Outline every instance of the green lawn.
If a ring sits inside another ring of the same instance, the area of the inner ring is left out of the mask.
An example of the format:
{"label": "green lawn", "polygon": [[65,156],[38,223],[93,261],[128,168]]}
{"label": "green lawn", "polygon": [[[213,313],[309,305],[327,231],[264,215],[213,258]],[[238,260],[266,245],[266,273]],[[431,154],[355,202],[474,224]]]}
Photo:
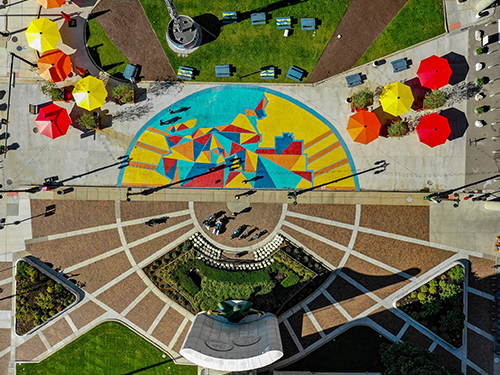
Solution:
{"label": "green lawn", "polygon": [[284,368],[278,369],[281,371],[299,371],[322,372],[384,372],[386,367],[382,364],[379,350],[382,343],[390,343],[390,341],[383,337],[379,337],[379,333],[366,326],[355,326],[335,338],[298,361]]}
{"label": "green lawn", "polygon": [[362,65],[366,63],[432,38],[445,32],[443,9],[442,0],[409,0],[408,2],[357,63],[356,66]]}
{"label": "green lawn", "polygon": [[[167,25],[170,19],[164,0],[140,0],[152,26],[175,71],[181,65],[192,67],[200,70],[200,75],[195,79],[201,81],[226,81],[256,82],[261,81],[258,72],[261,66],[274,65],[282,72],[274,82],[294,82],[285,77],[291,64],[298,66],[311,73],[318,60],[349,5],[351,0],[319,0],[280,2],[273,0],[243,0],[236,2],[232,0],[209,1],[187,0],[176,3],[178,13],[190,16],[204,27],[203,33],[216,35],[219,28],[217,19],[222,17],[222,11],[234,10],[240,13],[248,12],[248,18],[236,24],[225,25],[216,40],[204,45],[186,58],[178,57],[168,46],[166,39]],[[289,15],[299,22],[294,25],[293,34],[286,39],[283,35],[284,30],[277,30],[275,18]],[[220,79],[215,78],[215,65],[230,64],[236,67],[241,79],[236,76]],[[252,26],[249,14],[267,6],[271,7],[263,10],[272,18],[266,25]],[[300,18],[317,17],[321,23],[314,37],[312,31],[300,31]],[[286,4],[297,2],[294,6]],[[284,6],[279,8],[280,3]]]}
{"label": "green lawn", "polygon": [[110,375],[124,375],[137,373],[143,375],[196,375],[198,369],[194,366],[183,366],[175,365],[169,357],[162,358],[163,352],[121,324],[114,322],[107,322],[101,324],[38,364],[17,364],[17,374],[23,375],[27,374],[54,375],[64,374],[93,375],[99,374]]}
{"label": "green lawn", "polygon": [[121,77],[129,61],[125,57],[115,45],[95,19],[90,19],[88,22],[88,47],[94,61],[105,71],[111,75]]}

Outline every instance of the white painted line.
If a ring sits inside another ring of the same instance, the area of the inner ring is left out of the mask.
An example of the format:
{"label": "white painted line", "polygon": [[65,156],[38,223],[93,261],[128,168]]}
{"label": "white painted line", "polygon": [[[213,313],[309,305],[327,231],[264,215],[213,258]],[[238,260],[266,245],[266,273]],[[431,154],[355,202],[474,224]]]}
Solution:
{"label": "white painted line", "polygon": [[401,329],[397,335],[397,338],[400,340],[403,336],[406,331],[410,325],[408,321],[407,321]]}
{"label": "white painted line", "polygon": [[334,307],[338,309],[341,314],[349,321],[352,321],[353,319],[347,311],[334,299],[328,291],[324,290],[323,293],[326,298],[331,302]]}
{"label": "white painted line", "polygon": [[169,305],[165,305],[159,313],[147,331],[148,334],[152,334],[154,330],[157,326],[166,313],[170,306]]}
{"label": "white painted line", "polygon": [[171,348],[173,348],[176,342],[180,336],[183,330],[189,321],[189,319],[185,318],[180,325],[174,336],[168,346]]}
{"label": "white painted line", "polygon": [[494,296],[488,293],[483,292],[471,287],[468,287],[468,292],[482,297],[487,299],[491,301],[495,301],[495,300]]}
{"label": "white painted line", "polygon": [[69,314],[67,314],[63,316],[74,333],[77,333],[78,330],[74,323],[70,317]]}
{"label": "white painted line", "polygon": [[309,318],[319,334],[320,334],[322,338],[326,338],[326,336],[322,328],[315,318],[313,314],[307,305],[306,304],[303,308],[306,313],[306,316]]}
{"label": "white painted line", "polygon": [[120,314],[123,316],[126,316],[139,302],[151,291],[147,288],[142,292],[127,306]]}

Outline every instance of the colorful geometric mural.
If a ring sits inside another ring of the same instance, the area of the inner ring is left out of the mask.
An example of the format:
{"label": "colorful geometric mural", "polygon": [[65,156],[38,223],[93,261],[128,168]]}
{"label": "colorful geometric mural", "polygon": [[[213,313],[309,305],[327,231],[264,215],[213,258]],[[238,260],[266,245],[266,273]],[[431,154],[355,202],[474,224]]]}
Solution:
{"label": "colorful geometric mural", "polygon": [[[355,173],[354,165],[345,144],[333,126],[321,116],[301,103],[274,91],[258,87],[237,85],[220,87],[201,91],[186,98],[165,109],[152,119],[137,133],[128,150],[131,160],[128,167],[122,170],[118,182],[118,186],[157,186],[169,184],[192,188],[261,188],[284,189],[307,188],[321,184]],[[324,189],[354,190],[358,188],[357,178],[350,178],[333,185],[327,185]]]}

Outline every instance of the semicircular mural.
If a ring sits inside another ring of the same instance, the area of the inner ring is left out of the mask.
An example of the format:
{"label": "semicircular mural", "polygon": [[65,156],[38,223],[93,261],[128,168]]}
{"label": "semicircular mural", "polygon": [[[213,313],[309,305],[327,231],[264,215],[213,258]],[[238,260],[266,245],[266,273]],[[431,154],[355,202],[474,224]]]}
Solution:
{"label": "semicircular mural", "polygon": [[[356,172],[350,153],[337,131],[326,119],[299,101],[275,91],[260,87],[241,85],[229,85],[203,90],[191,95],[166,108],[145,124],[136,135],[127,152],[131,159],[129,165],[119,173],[118,186],[140,187],[173,184],[177,186],[193,188],[251,188],[274,189],[298,189],[311,187],[344,177]],[[355,176],[333,185],[326,185],[324,189],[358,190],[358,180]]]}

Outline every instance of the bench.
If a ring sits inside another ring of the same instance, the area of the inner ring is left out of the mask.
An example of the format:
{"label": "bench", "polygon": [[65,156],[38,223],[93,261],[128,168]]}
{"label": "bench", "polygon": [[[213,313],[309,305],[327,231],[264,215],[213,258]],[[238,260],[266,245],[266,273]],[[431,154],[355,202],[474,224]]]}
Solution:
{"label": "bench", "polygon": [[237,23],[237,15],[236,11],[223,11],[222,13],[223,21],[222,19],[223,24],[228,24]]}
{"label": "bench", "polygon": [[406,59],[404,58],[402,58],[391,62],[394,72],[395,73],[409,69],[408,63]]}
{"label": "bench", "polygon": [[275,67],[273,66],[269,66],[265,67],[261,67],[260,70],[260,78],[263,79],[274,79],[276,78],[275,73]]}
{"label": "bench", "polygon": [[316,28],[316,19],[314,18],[302,18],[301,21],[301,30],[315,30]]}
{"label": "bench", "polygon": [[215,70],[217,79],[218,78],[225,77],[229,77],[231,76],[230,69],[230,65],[216,65]]}
{"label": "bench", "polygon": [[188,80],[192,80],[194,71],[194,69],[192,68],[181,66],[179,66],[177,74],[177,77],[180,79]]}
{"label": "bench", "polygon": [[292,22],[291,17],[277,17],[276,20],[277,25],[277,29],[291,29],[292,27]]}
{"label": "bench", "polygon": [[134,85],[136,77],[138,73],[138,70],[137,66],[130,64],[128,64],[123,74],[123,77],[133,83]]}
{"label": "bench", "polygon": [[262,12],[263,13],[255,13],[251,14],[251,17],[252,25],[259,25],[266,24],[266,13]]}
{"label": "bench", "polygon": [[362,76],[361,78],[361,73],[358,73],[348,76],[345,77],[346,80],[348,85],[348,88],[350,88],[354,87],[363,83]]}
{"label": "bench", "polygon": [[291,66],[288,72],[287,77],[295,81],[300,82],[302,79],[305,73],[306,72],[302,69],[295,66]]}

